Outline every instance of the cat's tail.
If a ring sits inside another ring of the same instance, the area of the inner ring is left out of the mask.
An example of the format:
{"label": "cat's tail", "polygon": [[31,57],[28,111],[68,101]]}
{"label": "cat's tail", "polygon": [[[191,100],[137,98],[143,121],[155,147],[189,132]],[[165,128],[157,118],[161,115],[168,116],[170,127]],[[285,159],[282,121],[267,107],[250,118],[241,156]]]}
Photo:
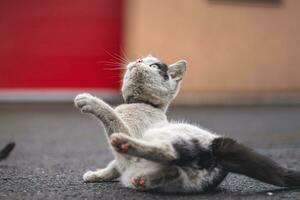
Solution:
{"label": "cat's tail", "polygon": [[0,161],[7,158],[12,150],[14,149],[15,145],[15,143],[10,143],[6,145],[0,152]]}
{"label": "cat's tail", "polygon": [[213,153],[217,161],[223,168],[229,172],[231,172],[245,175],[263,182],[278,186],[285,187],[295,187],[300,186],[300,172],[284,168],[269,158],[258,153],[249,148],[248,148],[243,145],[238,143],[234,140],[229,138],[218,138],[213,141],[212,146]]}

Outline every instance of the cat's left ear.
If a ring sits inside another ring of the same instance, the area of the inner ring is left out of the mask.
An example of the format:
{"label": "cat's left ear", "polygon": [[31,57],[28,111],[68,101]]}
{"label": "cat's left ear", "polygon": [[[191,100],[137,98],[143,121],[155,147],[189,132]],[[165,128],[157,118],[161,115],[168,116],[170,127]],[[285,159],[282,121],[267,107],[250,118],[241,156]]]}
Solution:
{"label": "cat's left ear", "polygon": [[181,60],[177,61],[177,62],[170,65],[169,65],[168,69],[169,73],[172,78],[173,79],[177,81],[180,81],[183,77],[184,74],[186,70],[187,62],[184,60]]}

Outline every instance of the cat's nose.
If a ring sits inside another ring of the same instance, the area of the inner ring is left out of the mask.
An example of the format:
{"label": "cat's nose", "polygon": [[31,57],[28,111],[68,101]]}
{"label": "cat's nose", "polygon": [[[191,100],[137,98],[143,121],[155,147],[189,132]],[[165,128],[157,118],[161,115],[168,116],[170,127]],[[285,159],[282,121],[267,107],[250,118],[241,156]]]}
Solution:
{"label": "cat's nose", "polygon": [[136,61],[136,63],[142,63],[143,62],[142,59],[138,58]]}

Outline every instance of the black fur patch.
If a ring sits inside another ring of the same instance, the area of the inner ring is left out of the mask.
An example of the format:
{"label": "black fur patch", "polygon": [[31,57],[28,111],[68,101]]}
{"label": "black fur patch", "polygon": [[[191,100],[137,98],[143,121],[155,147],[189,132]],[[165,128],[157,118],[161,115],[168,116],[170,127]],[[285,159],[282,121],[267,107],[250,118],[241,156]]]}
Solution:
{"label": "black fur patch", "polygon": [[179,156],[178,159],[174,160],[173,163],[174,164],[181,166],[187,166],[192,164],[196,164],[197,168],[202,169],[210,169],[214,167],[215,165],[214,158],[211,151],[202,147],[197,139],[191,139],[190,141],[180,140],[174,143],[173,144],[174,149],[176,150]]}
{"label": "black fur patch", "polygon": [[168,71],[168,67],[165,63],[160,62],[154,63],[149,66],[153,65],[157,65],[160,71],[159,70],[159,74],[163,77],[165,81],[169,79]]}

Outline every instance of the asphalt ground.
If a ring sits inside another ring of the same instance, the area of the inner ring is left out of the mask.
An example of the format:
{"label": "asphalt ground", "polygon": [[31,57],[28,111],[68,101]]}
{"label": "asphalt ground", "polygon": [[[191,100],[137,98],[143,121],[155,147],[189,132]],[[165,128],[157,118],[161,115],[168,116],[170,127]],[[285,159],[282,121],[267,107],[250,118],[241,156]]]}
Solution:
{"label": "asphalt ground", "polygon": [[[16,146],[8,159],[0,162],[0,199],[110,199],[141,199],[145,200],[156,199],[186,199],[190,200],[197,199],[300,199],[300,189],[296,190],[283,189],[259,182],[241,175],[230,174],[215,191],[207,194],[164,194],[152,192],[138,192],[130,189],[124,188],[116,181],[101,183],[84,183],[81,176],[86,170],[105,167],[108,162],[113,158],[104,135],[103,129],[100,124],[92,117],[80,114],[71,104],[0,104],[0,148],[4,147],[6,143],[12,141],[16,142]],[[183,120],[197,124],[223,135],[232,137],[277,161],[285,167],[300,170],[300,106],[273,106],[223,107],[171,107],[168,115],[170,119]]]}

